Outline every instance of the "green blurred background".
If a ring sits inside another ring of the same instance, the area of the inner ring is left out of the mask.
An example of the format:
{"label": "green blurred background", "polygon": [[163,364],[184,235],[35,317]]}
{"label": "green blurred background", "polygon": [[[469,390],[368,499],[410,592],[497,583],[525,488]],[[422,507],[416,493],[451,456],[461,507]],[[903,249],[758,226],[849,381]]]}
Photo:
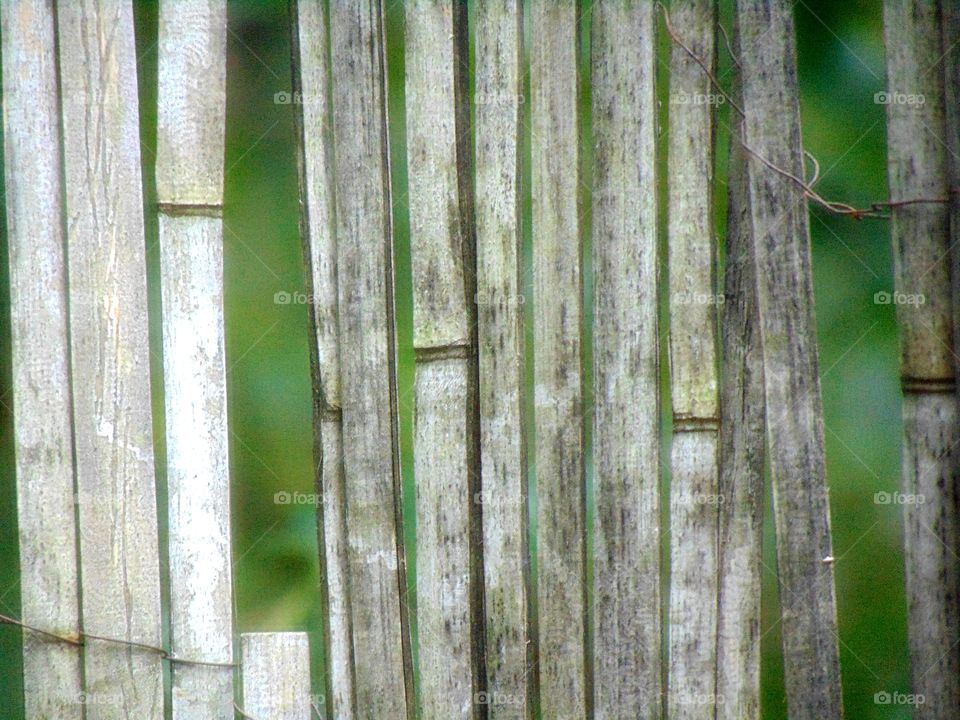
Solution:
{"label": "green blurred background", "polygon": [[[237,626],[241,631],[307,629],[312,633],[315,677],[323,673],[316,525],[312,506],[274,504],[276,491],[313,492],[310,383],[306,305],[275,305],[274,293],[304,291],[304,267],[298,228],[298,194],[292,105],[274,104],[274,93],[291,90],[289,11],[286,2],[229,2],[225,242],[226,323]],[[838,219],[814,208],[811,219],[817,313],[831,498],[845,707],[849,718],[907,718],[910,708],[874,704],[876,691],[909,692],[901,518],[899,506],[874,504],[874,492],[898,489],[901,421],[897,375],[897,337],[892,306],[873,303],[874,292],[892,289],[892,261],[887,221]],[[798,0],[796,9],[805,147],[821,161],[820,193],[861,207],[886,197],[884,108],[872,99],[884,86],[881,0]],[[401,438],[405,487],[412,488],[411,435],[411,309],[403,95],[403,4],[386,2],[396,246]],[[0,613],[19,616],[18,560],[11,408],[8,268],[0,264]],[[134,1],[138,52],[153,347],[160,352],[157,230],[152,208],[156,126],[157,4]],[[765,569],[763,615],[763,718],[786,718],[775,572]],[[20,630],[0,624],[0,720],[22,718]],[[156,439],[161,516],[164,520],[161,366],[155,358],[153,372]],[[583,16],[582,62],[585,160],[589,167],[589,0]],[[729,107],[720,108],[717,222],[722,237]],[[666,132],[669,42],[661,21],[660,113]],[[774,538],[768,499],[764,564],[775,569]],[[721,43],[719,75],[729,89],[731,62]],[[731,2],[722,0],[721,20],[730,29]],[[664,383],[664,429],[669,428],[669,394]],[[404,526],[411,549],[415,538],[412,521]],[[587,310],[591,307],[591,284],[585,283]],[[529,256],[529,207],[526,218],[527,260]],[[589,258],[589,214],[584,255]],[[5,221],[0,250],[6,258]],[[665,466],[664,491],[670,486]]]}

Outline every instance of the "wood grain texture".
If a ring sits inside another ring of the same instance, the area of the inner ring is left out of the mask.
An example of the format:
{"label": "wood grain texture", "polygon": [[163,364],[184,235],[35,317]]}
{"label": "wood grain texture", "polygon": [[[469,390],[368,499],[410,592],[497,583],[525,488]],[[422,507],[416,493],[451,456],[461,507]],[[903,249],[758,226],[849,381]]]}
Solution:
{"label": "wood grain texture", "polygon": [[[764,369],[767,436],[773,485],[783,626],[785,681],[789,715],[797,720],[842,717],[842,705],[828,496],[823,437],[823,416],[818,369],[807,207],[802,188],[750,155],[749,178],[752,237]],[[737,5],[737,25],[740,32],[745,144],[764,159],[798,177],[803,175],[802,152],[792,5],[786,0],[774,0],[763,4],[740,0]]]}
{"label": "wood grain texture", "polygon": [[[949,550],[958,547],[957,504],[958,454],[955,447],[960,440],[953,349],[955,319],[951,287],[949,206],[944,203],[919,203],[891,208],[896,290],[900,297],[923,297],[922,303],[898,302],[896,310],[900,330],[904,436],[902,492],[924,500],[904,505],[909,642],[914,693],[924,694],[926,701],[913,712],[917,720],[939,720],[955,714],[960,702],[960,610],[957,556]],[[884,3],[884,19],[887,54],[887,86],[888,168],[891,201],[948,196],[949,153],[944,152],[946,133],[943,72],[931,69],[944,62],[939,5],[931,0]],[[923,98],[923,102],[900,102],[910,97]]]}
{"label": "wood grain texture", "polygon": [[[752,244],[747,155],[739,141],[742,131],[742,118],[734,114],[730,148],[724,296],[721,318],[722,354],[720,392],[720,463],[719,492],[724,501],[720,508],[716,711],[718,720],[760,720],[760,666],[761,574],[764,484],[764,386]],[[739,37],[734,33],[734,53],[739,56]],[[739,92],[735,91],[740,106]]]}
{"label": "wood grain texture", "polygon": [[292,632],[276,633],[246,633],[241,636],[241,648],[243,675],[243,710],[246,715],[257,720],[310,720],[313,716],[310,676],[310,657],[308,637],[306,633]]}
{"label": "wood grain texture", "polygon": [[536,0],[532,5],[530,62],[531,114],[535,412],[537,512],[539,672],[542,714],[546,717],[586,718],[592,693],[588,681],[586,644],[585,489],[583,439],[582,310],[579,120],[578,11],[573,1]]}
{"label": "wood grain texture", "polygon": [[294,106],[298,133],[301,210],[301,231],[307,268],[306,289],[313,301],[308,305],[311,333],[311,362],[314,403],[314,429],[318,495],[324,499],[318,510],[318,529],[322,578],[321,599],[325,611],[327,672],[326,677],[326,713],[347,720],[356,716],[348,562],[340,383],[337,256],[332,129],[331,125],[329,42],[325,5],[317,0],[305,0],[291,4],[294,89],[304,101]]}
{"label": "wood grain texture", "polygon": [[656,160],[655,16],[653,3],[604,0],[594,5],[592,35],[594,171],[593,206],[594,330],[594,479],[596,511],[594,530],[594,686],[596,718],[662,718],[661,660],[659,394],[657,299],[658,283]]}
{"label": "wood grain texture", "polygon": [[[684,48],[672,42],[670,60],[668,195],[669,299],[670,330],[669,347],[673,424],[671,459],[670,541],[671,545],[668,711],[671,718],[713,720],[715,709],[719,505],[723,502],[718,485],[718,412],[716,255],[713,208],[714,114],[713,89],[705,72]],[[716,4],[711,0],[686,0],[671,4],[672,21],[679,30],[683,43],[715,73],[716,62]]]}
{"label": "wood grain texture", "polygon": [[525,388],[522,269],[521,126],[523,79],[522,52],[522,7],[518,0],[495,0],[476,4],[475,35],[477,296],[481,451],[483,538],[486,630],[487,712],[492,720],[522,719],[530,716],[535,646],[530,640],[530,589],[527,492],[527,440],[524,398]]}
{"label": "wood grain texture", "polygon": [[[21,619],[29,625],[60,635],[75,635],[79,629],[78,562],[76,553],[73,445],[69,368],[66,269],[62,202],[60,126],[53,5],[46,0],[17,0],[0,4],[0,33],[3,55],[3,109],[7,236],[9,258],[14,434],[20,559]],[[79,649],[24,630],[23,643],[23,687],[25,717],[81,720],[81,657]]]}
{"label": "wood grain texture", "polygon": [[955,360],[960,356],[960,46],[955,42],[960,36],[960,4],[944,2],[940,5],[941,11],[942,46],[944,50],[943,66],[944,100],[946,131],[945,141],[948,149],[948,185],[950,216],[951,271],[953,302],[953,331],[955,362],[954,366],[960,392],[960,363]]}
{"label": "wood grain texture", "polygon": [[[226,2],[216,0],[164,1],[160,6],[158,52],[158,128],[156,169],[159,224],[168,495],[170,590],[170,645],[173,655],[226,664],[233,662],[232,579],[223,281],[223,237],[222,220],[226,51]],[[225,719],[233,717],[233,674],[230,668],[173,664],[171,669],[173,718],[186,720]]]}
{"label": "wood grain texture", "polygon": [[156,184],[159,203],[221,206],[223,197],[225,120],[226,112],[226,47],[227,29],[225,0],[164,0],[160,5],[158,39],[158,122]]}
{"label": "wood grain texture", "polygon": [[406,117],[413,298],[413,343],[416,356],[414,460],[417,516],[417,610],[421,709],[425,718],[480,717],[484,708],[477,696],[483,682],[482,560],[479,539],[481,505],[471,500],[479,492],[475,285],[475,269],[469,129],[467,5],[449,0],[415,0],[406,4]]}
{"label": "wood grain texture", "polygon": [[396,371],[389,160],[387,132],[382,3],[351,0],[330,4],[331,57],[334,122],[339,331],[341,345],[352,350],[341,357],[343,437],[350,600],[357,706],[360,717],[406,717],[413,707],[406,608],[400,594],[405,585],[404,558],[399,530],[400,496],[397,426]]}
{"label": "wood grain texture", "polygon": [[[131,4],[117,0],[89,0],[58,4],[58,16],[65,166],[73,402],[79,512],[83,630],[93,634],[156,646],[161,643],[161,624],[156,499],[150,387],[146,277],[135,44]],[[86,703],[88,720],[111,720],[130,717],[159,720],[163,715],[163,690],[160,654],[148,650],[91,640],[85,646],[85,691],[97,701]]]}

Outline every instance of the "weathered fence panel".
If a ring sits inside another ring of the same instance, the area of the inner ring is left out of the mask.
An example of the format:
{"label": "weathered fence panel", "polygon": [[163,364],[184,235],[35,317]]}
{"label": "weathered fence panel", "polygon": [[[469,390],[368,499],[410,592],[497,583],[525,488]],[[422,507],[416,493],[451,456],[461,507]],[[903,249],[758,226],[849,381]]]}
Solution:
{"label": "weathered fence panel", "polygon": [[587,612],[583,420],[581,230],[580,191],[579,73],[578,68],[579,27],[577,4],[569,0],[559,2],[536,0],[532,5],[530,54],[533,258],[533,289],[538,581],[539,674],[542,712],[549,717],[586,718],[592,694],[587,671]]}
{"label": "weathered fence panel", "polygon": [[828,497],[823,438],[823,416],[816,344],[807,207],[803,189],[772,165],[800,179],[804,174],[801,138],[792,4],[779,0],[763,4],[740,0],[737,9],[744,118],[741,138],[750,155],[748,173],[752,250],[757,286],[757,303],[765,382],[766,423],[777,533],[778,569],[782,608],[785,682],[789,714],[798,720],[842,717],[842,705]]}
{"label": "weathered fence panel", "polygon": [[[903,494],[923,498],[923,502],[904,504],[908,623],[913,691],[926,699],[913,713],[918,720],[939,720],[954,716],[960,704],[960,651],[957,646],[960,617],[958,594],[958,565],[957,486],[960,434],[953,349],[954,318],[951,294],[949,205],[942,201],[948,194],[947,155],[943,148],[945,125],[942,73],[934,69],[943,58],[937,4],[926,0],[886,2],[884,8],[888,93],[924,97],[923,103],[892,102],[887,105],[889,177],[896,293],[924,298],[923,303],[898,303],[896,313],[901,335],[901,384],[903,392]],[[897,205],[901,200],[934,200]]]}
{"label": "weathered fence panel", "polygon": [[307,633],[286,632],[282,633],[246,633],[241,636],[241,655],[243,671],[243,715],[254,720],[309,720],[314,717],[314,697],[311,692],[309,645]]}
{"label": "weathered fence panel", "polygon": [[414,457],[417,517],[417,618],[421,706],[425,717],[480,717],[482,706],[474,700],[480,685],[484,636],[482,622],[482,561],[479,544],[480,506],[473,500],[480,488],[476,337],[476,260],[472,202],[472,153],[469,130],[467,5],[453,0],[413,0],[406,4],[406,113],[413,308],[413,345],[416,359]]}
{"label": "weathered fence panel", "polygon": [[400,493],[398,452],[391,201],[387,127],[382,4],[349,0],[330,4],[331,61],[336,70],[331,81],[334,125],[339,329],[341,346],[351,350],[340,357],[343,441],[350,604],[352,622],[356,703],[363,713],[376,717],[405,717],[413,708],[411,677],[404,669],[410,658],[406,608],[400,594],[405,582],[400,516]]}
{"label": "weathered fence panel", "polygon": [[[57,5],[63,117],[73,401],[79,514],[83,630],[90,634],[158,647],[161,642],[160,590],[153,436],[151,414],[144,225],[136,65],[132,11],[128,2],[87,0]],[[138,647],[88,639],[85,648],[86,717],[93,720],[133,717],[159,720],[163,715],[163,690],[160,654]]]}
{"label": "weathered fence panel", "polygon": [[595,4],[592,19],[592,90],[594,154],[594,183],[592,196],[594,296],[594,491],[595,495],[594,556],[594,700],[597,717],[629,716],[650,719],[662,717],[659,410],[656,118],[656,17],[653,3],[604,0]]}
{"label": "weathered fence panel", "polygon": [[528,541],[527,468],[528,445],[525,406],[524,295],[522,281],[522,228],[521,151],[523,102],[522,5],[516,0],[494,0],[476,4],[475,41],[477,294],[481,460],[481,493],[471,498],[482,510],[486,643],[486,694],[488,718],[500,720],[527,718],[532,708],[535,653],[530,624],[530,557]]}
{"label": "weathered fence panel", "polygon": [[[764,483],[764,393],[762,349],[760,344],[756,281],[753,254],[748,155],[742,144],[743,117],[733,112],[728,171],[728,205],[725,244],[724,300],[721,317],[722,361],[720,383],[720,463],[719,492],[724,501],[720,507],[718,547],[717,650],[716,720],[757,720],[760,716],[760,663],[761,577]],[[735,76],[734,103],[742,107],[741,79]],[[733,51],[736,57],[740,55],[739,33],[734,32]]]}
{"label": "weathered fence panel", "polygon": [[233,712],[232,576],[223,300],[223,234],[222,221],[226,54],[226,3],[221,0],[166,0],[160,5],[157,167],[167,459],[170,589],[170,649],[173,654],[226,666],[175,665],[171,666],[173,720],[227,719]]}
{"label": "weathered fence panel", "polygon": [[687,49],[713,73],[716,66],[716,3],[712,0],[688,0],[671,4],[671,20],[686,47],[671,44],[669,109],[668,216],[670,337],[669,342],[673,424],[671,460],[670,527],[670,587],[668,712],[671,719],[714,719],[718,644],[702,640],[717,637],[718,539],[719,504],[724,500],[718,488],[718,445],[719,411],[717,364],[717,313],[713,203],[713,152],[715,96],[707,75]]}
{"label": "weathered fence panel", "polygon": [[303,0],[292,3],[294,88],[301,101],[294,106],[298,128],[301,207],[301,232],[307,269],[307,290],[312,300],[308,305],[311,333],[311,364],[314,393],[314,438],[317,469],[317,491],[323,502],[318,509],[318,537],[321,556],[321,593],[325,617],[327,672],[325,711],[335,717],[349,720],[357,714],[353,672],[353,644],[348,576],[348,542],[346,519],[346,492],[344,476],[340,366],[337,253],[332,130],[331,126],[329,38],[325,6],[318,0]]}
{"label": "weathered fence panel", "polygon": [[[14,436],[21,566],[20,573],[22,620],[30,626],[73,637],[79,629],[78,586],[75,523],[73,443],[69,373],[66,268],[62,201],[60,120],[53,6],[44,0],[24,0],[0,4],[0,36],[2,40],[5,179],[11,292]],[[24,704],[27,717],[52,717],[79,720],[82,712],[81,659],[79,648],[24,630]]]}

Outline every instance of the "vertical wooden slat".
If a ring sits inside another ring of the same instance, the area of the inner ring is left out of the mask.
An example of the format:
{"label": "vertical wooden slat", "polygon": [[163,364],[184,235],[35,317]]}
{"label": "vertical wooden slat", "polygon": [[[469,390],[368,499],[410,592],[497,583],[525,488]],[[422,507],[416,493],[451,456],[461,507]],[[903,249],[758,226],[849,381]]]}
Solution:
{"label": "vertical wooden slat", "polygon": [[[760,620],[764,474],[764,385],[752,248],[747,155],[740,142],[742,135],[742,117],[733,114],[728,175],[728,199],[724,301],[721,316],[722,354],[720,393],[720,496],[725,500],[720,507],[716,713],[717,720],[760,720]],[[739,36],[734,31],[734,53],[739,56]],[[739,90],[736,94],[737,105],[743,105]]]}
{"label": "vertical wooden slat", "polygon": [[[960,3],[942,2],[941,7],[941,25],[944,56],[943,62],[944,100],[948,154],[948,185],[950,216],[951,275],[953,296],[954,338],[954,354],[960,358],[960,46],[957,42],[960,37]],[[955,362],[956,377],[960,380],[960,362]]]}
{"label": "vertical wooden slat", "polygon": [[404,669],[409,660],[406,609],[400,594],[406,583],[401,538],[399,534],[400,497],[396,410],[396,360],[394,316],[391,212],[382,8],[380,1],[346,0],[330,3],[330,23],[334,125],[339,328],[341,346],[350,350],[341,355],[342,409],[350,610],[352,619],[357,711],[363,717],[405,717],[412,706],[411,674]]}
{"label": "vertical wooden slat", "polygon": [[[909,638],[914,693],[923,695],[926,701],[913,710],[919,720],[941,720],[955,715],[960,703],[960,613],[957,558],[958,536],[956,500],[960,435],[953,350],[953,309],[951,296],[949,207],[940,201],[892,207],[892,225],[895,265],[895,298],[923,297],[923,302],[899,302],[896,311],[901,334],[901,381],[903,392],[904,447],[902,484],[904,494],[923,498],[923,502],[904,504]],[[887,63],[888,168],[891,201],[946,198],[948,181],[942,70],[936,66],[944,60],[937,3],[930,0],[885,3],[884,16]]]}
{"label": "vertical wooden slat", "polygon": [[[74,635],[80,627],[75,526],[73,442],[70,398],[66,271],[62,202],[60,127],[53,7],[47,0],[15,0],[0,4],[0,32],[2,36],[5,175],[12,326],[14,442],[16,464],[22,618],[28,625],[63,635]],[[79,649],[24,631],[24,703],[27,718],[51,717],[79,720],[82,711]]]}
{"label": "vertical wooden slat", "polygon": [[537,486],[539,671],[542,711],[545,717],[585,718],[589,704],[586,646],[585,492],[583,442],[583,384],[581,348],[582,309],[579,124],[578,19],[575,1],[536,0],[532,7],[530,70],[532,126],[531,130],[534,311],[535,447]]}
{"label": "vertical wooden slat", "polygon": [[[141,181],[136,60],[131,5],[121,0],[86,0],[58,4],[69,259],[71,348],[81,555],[83,627],[88,633],[157,646],[161,640],[158,544],[150,387],[144,226]],[[163,717],[161,660],[157,652],[90,639],[85,646],[85,691],[98,701],[87,704],[87,718],[95,720],[134,717],[146,720]]]}
{"label": "vertical wooden slat", "polygon": [[[228,664],[233,661],[231,544],[223,300],[223,237],[222,222],[226,49],[226,3],[221,0],[163,0],[159,14],[157,180],[159,224],[169,520],[170,638],[172,655]],[[233,707],[233,673],[229,667],[175,665],[171,667],[173,719],[198,720],[230,717]]]}
{"label": "vertical wooden slat", "polygon": [[246,633],[241,636],[241,645],[243,684],[243,712],[249,717],[258,720],[310,720],[313,716],[310,676],[310,661],[308,637],[306,633],[292,632],[276,633]]}
{"label": "vertical wooden slat", "polygon": [[[717,366],[717,328],[713,202],[714,90],[700,65],[679,44],[672,43],[670,61],[668,203],[670,358],[673,428],[671,459],[670,541],[671,545],[668,713],[677,720],[715,717],[716,643],[705,639],[717,636],[718,550],[719,495],[718,441],[719,409]],[[671,16],[685,45],[714,72],[716,64],[716,3],[712,0],[685,0],[671,4]]]}
{"label": "vertical wooden slat", "polygon": [[493,0],[476,4],[475,32],[477,294],[482,493],[472,501],[482,503],[485,598],[487,694],[488,717],[496,720],[529,717],[534,646],[530,639],[528,515],[527,502],[527,446],[524,404],[524,356],[520,171],[522,92],[522,4],[516,0]]}
{"label": "vertical wooden slat", "polygon": [[[842,717],[842,707],[828,493],[823,440],[823,415],[818,370],[807,208],[802,188],[751,154],[749,165],[751,223],[765,383],[766,422],[774,496],[782,612],[786,695],[790,717],[800,720]],[[740,0],[737,5],[737,22],[741,40],[741,63],[744,118],[743,138],[748,147],[770,163],[800,178],[804,173],[803,165],[792,4],[787,0],[762,3]]]}
{"label": "vertical wooden slat", "polygon": [[661,627],[660,610],[659,391],[657,309],[656,91],[655,86],[656,45],[654,3],[605,0],[594,5],[592,35],[594,169],[593,212],[594,320],[594,478],[596,510],[594,533],[594,676],[597,717],[661,718]]}
{"label": "vertical wooden slat", "polygon": [[322,590],[326,621],[326,654],[327,660],[326,711],[333,716],[348,720],[356,715],[354,684],[345,502],[340,390],[337,254],[333,156],[331,128],[329,44],[325,6],[318,0],[294,0],[291,6],[293,24],[294,88],[301,98],[295,109],[301,153],[298,157],[301,189],[301,230],[307,267],[307,289],[312,301],[308,306],[312,336],[311,361],[314,392],[314,425],[318,494],[324,499],[318,510],[318,527],[321,552]]}
{"label": "vertical wooden slat", "polygon": [[471,151],[469,143],[469,99],[466,93],[468,59],[466,4],[445,0],[415,0],[406,4],[406,113],[413,294],[413,344],[416,357],[414,463],[417,492],[417,608],[422,710],[425,718],[480,717],[481,707],[474,696],[480,688],[483,639],[480,552],[474,533],[479,530],[480,507],[472,498],[479,491],[474,236],[471,195]]}

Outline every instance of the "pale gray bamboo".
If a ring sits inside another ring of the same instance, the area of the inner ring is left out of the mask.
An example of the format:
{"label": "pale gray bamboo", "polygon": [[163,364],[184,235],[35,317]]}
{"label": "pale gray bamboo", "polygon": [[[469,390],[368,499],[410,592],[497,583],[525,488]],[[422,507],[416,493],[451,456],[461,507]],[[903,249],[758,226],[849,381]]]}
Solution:
{"label": "pale gray bamboo", "polygon": [[356,716],[348,564],[340,382],[337,258],[333,155],[331,128],[329,42],[325,7],[319,0],[295,0],[292,4],[294,87],[301,100],[294,107],[298,127],[301,210],[301,231],[307,268],[307,290],[313,301],[308,305],[312,338],[311,360],[314,394],[314,428],[318,494],[324,499],[318,510],[318,529],[323,584],[321,589],[326,625],[326,713],[347,720]]}
{"label": "pale gray bamboo", "polygon": [[[742,117],[733,113],[729,156],[724,299],[721,314],[722,354],[720,392],[720,496],[725,499],[720,507],[716,713],[717,720],[760,720],[760,620],[764,478],[764,385],[752,244],[747,155],[739,141],[742,136]],[[733,41],[734,53],[739,56],[739,37],[735,30]],[[738,86],[734,94],[738,105],[743,105]]]}
{"label": "pale gray bamboo", "polygon": [[336,212],[338,313],[341,346],[350,349],[340,360],[348,566],[357,712],[363,717],[405,718],[413,709],[406,605],[401,594],[406,585],[402,536],[399,531],[401,505],[398,449],[390,171],[389,166],[382,3],[345,0],[330,4],[332,90]]}
{"label": "pale gray bamboo", "polygon": [[[751,153],[749,165],[751,228],[765,384],[766,425],[773,485],[783,626],[785,683],[789,715],[797,720],[815,720],[842,717],[842,705],[828,492],[824,454],[822,401],[820,395],[806,198],[801,187],[770,169]],[[742,0],[737,3],[737,22],[742,48],[740,59],[744,116],[743,137],[746,144],[763,158],[798,177],[804,176],[792,7],[790,0],[772,0],[764,4]]]}
{"label": "pale gray bamboo", "polygon": [[527,437],[524,399],[525,385],[522,267],[521,122],[523,102],[522,29],[522,4],[517,0],[492,0],[475,5],[475,50],[477,294],[481,451],[483,546],[485,588],[486,654],[488,717],[492,720],[522,719],[530,716],[535,655],[530,630],[530,579],[527,494]]}
{"label": "pale gray bamboo", "polygon": [[[161,625],[156,497],[150,387],[147,303],[136,56],[131,5],[121,0],[83,0],[57,4],[64,139],[73,404],[79,514],[83,629],[89,633],[158,647],[161,642]],[[87,694],[86,717],[90,720],[111,720],[130,717],[152,720],[164,717],[161,656],[149,650],[88,639],[85,645],[85,690]]]}
{"label": "pale gray bamboo", "polygon": [[[656,23],[654,3],[604,0],[593,5],[592,54],[594,165],[593,212],[594,322],[594,481],[596,510],[594,532],[594,679],[595,713],[598,718],[628,717],[650,719],[662,717],[661,657],[659,395],[657,295],[658,283],[656,160]],[[566,262],[573,262],[576,253],[568,248]],[[557,197],[558,203],[574,205],[572,199]],[[576,324],[568,331],[576,338]],[[572,221],[567,232],[576,231]]]}
{"label": "pale gray bamboo", "polygon": [[[20,561],[21,619],[27,624],[59,635],[76,636],[79,626],[79,608],[74,495],[74,473],[67,320],[67,295],[62,202],[60,124],[54,29],[54,8],[44,0],[14,0],[0,4],[0,36],[2,40],[4,153],[10,286],[13,404]],[[25,630],[23,637],[23,683],[25,717],[80,720],[82,714],[80,649]]]}
{"label": "pale gray bamboo", "polygon": [[[896,293],[893,298],[923,297],[923,303],[898,302],[896,310],[901,336],[901,380],[903,392],[904,446],[902,492],[924,500],[904,505],[908,623],[913,691],[927,700],[913,710],[917,720],[939,720],[954,716],[960,704],[960,608],[958,604],[957,529],[957,486],[960,433],[955,376],[951,288],[949,208],[945,203],[931,202],[892,207],[892,221]],[[944,60],[938,4],[934,0],[886,1],[884,15],[887,67],[888,170],[891,202],[919,198],[946,198],[948,191],[943,72],[933,69]],[[909,102],[910,96],[924,100]]]}
{"label": "pale gray bamboo", "polygon": [[530,52],[532,187],[536,487],[537,491],[539,676],[542,712],[545,717],[586,718],[592,693],[589,685],[586,646],[585,488],[583,442],[582,308],[579,122],[578,7],[572,0],[536,0],[532,5],[531,48]]}
{"label": "pale gray bamboo", "polygon": [[[223,297],[223,235],[222,220],[226,53],[226,4],[224,0],[165,0],[160,5],[158,51],[158,126],[156,171],[159,224],[168,495],[170,591],[170,649],[174,655],[227,664],[233,662],[232,577]],[[231,668],[184,665],[171,666],[173,718],[187,720],[224,719],[233,717],[233,674]]]}
{"label": "pale gray bamboo", "polygon": [[466,4],[447,0],[413,0],[406,4],[406,117],[413,298],[413,344],[416,357],[414,458],[417,518],[417,610],[421,705],[424,718],[480,717],[483,708],[479,703],[483,644],[481,551],[474,533],[480,530],[480,506],[473,497],[479,492],[474,234],[472,211],[467,81],[468,51]]}
{"label": "pale gray bamboo", "polygon": [[243,712],[245,716],[258,720],[311,720],[314,715],[310,676],[310,659],[308,634],[299,632],[280,632],[276,633],[246,633],[241,636],[242,669],[243,677]]}
{"label": "pale gray bamboo", "polygon": [[[713,210],[714,113],[716,96],[704,69],[678,44],[672,43],[670,61],[668,199],[669,295],[670,330],[669,341],[673,426],[671,457],[670,541],[671,545],[668,710],[671,719],[713,719],[715,710],[718,567],[718,537],[719,505],[727,499],[718,493],[718,418],[716,257]],[[671,4],[672,21],[679,30],[683,44],[715,74],[716,60],[716,3],[712,0],[684,0]]]}

